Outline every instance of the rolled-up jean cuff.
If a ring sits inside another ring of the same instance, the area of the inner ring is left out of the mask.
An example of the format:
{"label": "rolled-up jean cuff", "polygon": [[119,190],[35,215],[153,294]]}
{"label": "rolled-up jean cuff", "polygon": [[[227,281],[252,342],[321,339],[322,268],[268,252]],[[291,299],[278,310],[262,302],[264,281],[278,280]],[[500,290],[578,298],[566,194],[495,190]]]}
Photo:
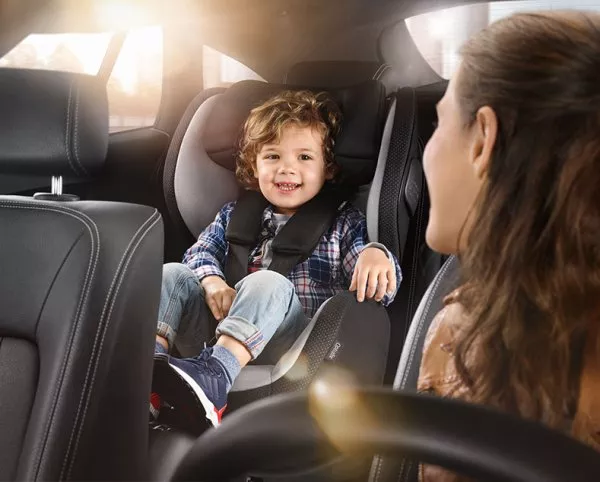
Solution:
{"label": "rolled-up jean cuff", "polygon": [[169,324],[159,321],[157,325],[157,336],[159,336],[166,339],[168,343],[170,348],[172,347],[175,339],[176,333]]}
{"label": "rolled-up jean cuff", "polygon": [[262,332],[253,325],[244,319],[236,317],[227,317],[217,326],[216,333],[217,337],[221,335],[226,335],[235,339],[245,346],[250,353],[253,360],[257,358],[264,349],[265,343]]}

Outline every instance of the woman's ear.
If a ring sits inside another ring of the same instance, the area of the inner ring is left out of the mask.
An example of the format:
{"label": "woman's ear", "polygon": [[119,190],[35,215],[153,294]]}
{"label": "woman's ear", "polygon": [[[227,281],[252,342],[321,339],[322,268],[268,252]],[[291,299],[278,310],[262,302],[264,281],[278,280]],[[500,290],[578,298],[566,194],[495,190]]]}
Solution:
{"label": "woman's ear", "polygon": [[477,178],[482,179],[487,173],[496,141],[497,137],[498,125],[497,117],[495,111],[489,106],[484,106],[478,110],[475,121],[472,127],[472,143],[470,151],[470,160],[475,172]]}

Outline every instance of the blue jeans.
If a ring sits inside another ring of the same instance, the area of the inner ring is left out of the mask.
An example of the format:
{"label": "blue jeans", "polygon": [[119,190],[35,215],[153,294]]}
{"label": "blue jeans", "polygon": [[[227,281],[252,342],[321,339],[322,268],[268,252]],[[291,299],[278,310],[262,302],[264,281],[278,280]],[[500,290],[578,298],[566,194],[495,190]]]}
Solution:
{"label": "blue jeans", "polygon": [[254,359],[261,355],[259,362],[273,365],[288,350],[310,321],[304,313],[291,281],[276,272],[264,270],[250,274],[236,284],[235,289],[237,293],[228,314],[218,325],[205,302],[203,289],[193,271],[185,265],[178,263],[164,264],[157,334],[167,339],[171,348],[175,344],[181,355],[185,357],[198,355],[206,343],[223,334],[233,337],[246,347]]}

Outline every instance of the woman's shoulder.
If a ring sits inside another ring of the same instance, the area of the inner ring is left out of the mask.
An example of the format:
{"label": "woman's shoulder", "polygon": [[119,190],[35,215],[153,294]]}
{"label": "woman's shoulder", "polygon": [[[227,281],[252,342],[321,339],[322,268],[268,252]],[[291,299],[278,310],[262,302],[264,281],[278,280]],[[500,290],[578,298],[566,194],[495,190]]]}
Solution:
{"label": "woman's shoulder", "polygon": [[442,392],[457,389],[454,385],[460,381],[453,362],[454,352],[454,344],[459,330],[464,321],[465,313],[464,308],[458,300],[459,290],[455,290],[444,298],[444,306],[436,315],[429,327],[424,344],[418,386],[418,391],[433,391],[443,396],[450,395]]}
{"label": "woman's shoulder", "polygon": [[600,397],[597,396],[600,391],[600,329],[595,325],[586,341],[583,357],[583,361],[581,373],[578,405],[572,429],[572,433],[574,437],[588,444],[600,452]]}
{"label": "woman's shoulder", "polygon": [[460,287],[444,297],[442,309],[436,314],[428,330],[425,342],[426,347],[431,344],[433,339],[450,342],[454,339],[456,332],[465,316],[464,308],[459,301]]}

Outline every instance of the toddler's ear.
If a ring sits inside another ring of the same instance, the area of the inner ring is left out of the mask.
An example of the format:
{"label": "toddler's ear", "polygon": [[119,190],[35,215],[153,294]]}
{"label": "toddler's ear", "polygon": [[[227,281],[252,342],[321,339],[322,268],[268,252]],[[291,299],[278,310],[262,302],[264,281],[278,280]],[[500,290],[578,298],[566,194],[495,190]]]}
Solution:
{"label": "toddler's ear", "polygon": [[333,180],[336,176],[340,169],[338,165],[333,164],[328,167],[326,167],[325,178],[327,180]]}

